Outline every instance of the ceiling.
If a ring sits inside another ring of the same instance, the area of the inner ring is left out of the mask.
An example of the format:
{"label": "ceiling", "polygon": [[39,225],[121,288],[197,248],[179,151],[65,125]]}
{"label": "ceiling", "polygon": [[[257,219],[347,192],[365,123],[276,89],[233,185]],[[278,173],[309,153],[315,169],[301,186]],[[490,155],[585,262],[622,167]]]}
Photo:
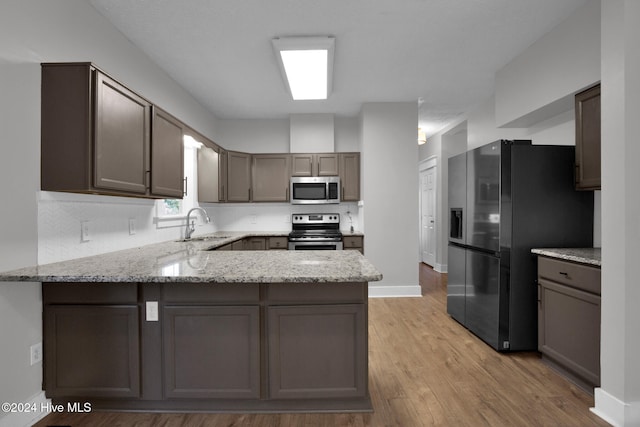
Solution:
{"label": "ceiling", "polygon": [[[419,102],[419,125],[430,135],[487,100],[493,92],[494,73],[587,1],[585,0],[204,0],[88,0],[98,11],[219,119],[258,119],[285,118],[294,113],[332,113],[339,117],[356,117],[365,102]],[[292,101],[285,89],[272,48],[271,38],[286,36],[322,36],[336,37],[333,84],[333,91],[327,101]]]}

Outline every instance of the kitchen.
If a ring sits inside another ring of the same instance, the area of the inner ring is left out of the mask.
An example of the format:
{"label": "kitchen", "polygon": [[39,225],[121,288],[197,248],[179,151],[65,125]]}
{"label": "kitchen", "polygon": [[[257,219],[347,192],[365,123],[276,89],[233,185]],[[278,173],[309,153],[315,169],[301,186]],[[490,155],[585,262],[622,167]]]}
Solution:
{"label": "kitchen", "polygon": [[[198,131],[225,141],[241,141],[229,145],[238,150],[254,151],[250,141],[267,140],[275,133],[288,133],[289,122],[227,122],[219,129],[209,115],[134,48],[83,2],[64,2],[61,8],[16,1],[17,19],[2,24],[3,42],[22,40],[3,47],[3,92],[11,103],[3,102],[7,123],[2,126],[7,141],[31,141],[27,144],[2,143],[2,177],[13,184],[5,194],[12,204],[2,209],[3,270],[29,265],[52,256],[47,249],[47,236],[39,223],[39,206],[59,206],[62,212],[69,206],[101,212],[108,209],[126,222],[130,216],[147,219],[150,208],[145,202],[129,200],[106,204],[96,199],[84,206],[71,196],[59,203],[45,199],[38,202],[33,195],[39,188],[39,62],[88,59],[107,67],[164,106],[187,118]],[[626,67],[629,87],[614,85],[610,104],[603,105],[603,115],[611,127],[604,127],[603,134],[627,145],[606,152],[603,158],[603,185],[617,190],[602,193],[602,242],[605,247],[603,277],[603,387],[623,402],[637,402],[638,372],[632,363],[638,350],[624,343],[637,343],[637,339],[625,325],[638,324],[632,307],[637,296],[630,282],[636,268],[633,262],[638,253],[633,233],[626,234],[624,229],[637,230],[633,190],[623,184],[637,178],[631,166],[623,167],[625,158],[632,159],[634,154],[631,134],[619,133],[633,122],[634,109],[622,110],[625,93],[633,94],[636,62],[623,62],[617,55],[632,55],[633,49],[619,53],[617,49],[602,48],[602,82],[617,78],[617,71]],[[417,279],[415,266],[417,241],[417,185],[413,168],[400,168],[392,174],[377,174],[386,164],[415,164],[416,147],[388,150],[388,138],[414,140],[416,107],[413,103],[388,104],[365,105],[362,135],[368,145],[359,150],[358,121],[336,119],[336,151],[363,151],[363,185],[366,214],[367,255],[392,282],[376,291],[380,294],[416,295]],[[4,392],[5,399],[18,395],[25,399],[39,391],[39,374],[24,364],[23,350],[39,340],[40,300],[38,289],[4,284],[3,324],[20,325],[14,330],[3,330],[3,336],[15,344],[15,350],[3,352],[3,373],[14,386]],[[619,47],[619,34],[613,31],[623,19],[632,21],[638,16],[635,4],[625,3],[632,10],[620,12],[621,3],[603,2],[603,14],[596,17],[602,26],[602,41]],[[479,145],[508,135],[490,125],[491,115],[486,108],[470,117],[467,125],[469,146]],[[118,249],[111,239],[100,239],[95,229],[93,244],[101,243],[103,251]],[[385,226],[389,221],[406,220],[406,215],[413,217],[405,223],[412,224],[406,231]],[[141,219],[137,223],[136,244],[149,243]],[[64,251],[69,258],[85,250],[70,244]],[[637,41],[636,22],[629,22],[627,36]],[[287,138],[270,142],[281,146],[275,151],[288,152]],[[273,218],[285,228],[284,218],[275,206]],[[402,216],[387,209],[388,204],[404,207]],[[19,314],[9,315],[4,306],[20,306]],[[229,207],[230,212],[220,214],[233,218],[236,207]],[[114,225],[114,229],[126,230],[126,225]],[[251,222],[251,214],[247,213],[244,225]],[[543,62],[550,67],[557,58]],[[68,234],[76,235],[75,224]],[[396,194],[398,186],[407,191]],[[244,138],[237,132],[241,129],[246,133]],[[625,283],[623,287],[606,283]],[[79,27],[76,34],[67,30]],[[43,220],[55,217],[44,214]],[[394,247],[390,253],[383,247]],[[619,409],[614,403],[612,411]]]}

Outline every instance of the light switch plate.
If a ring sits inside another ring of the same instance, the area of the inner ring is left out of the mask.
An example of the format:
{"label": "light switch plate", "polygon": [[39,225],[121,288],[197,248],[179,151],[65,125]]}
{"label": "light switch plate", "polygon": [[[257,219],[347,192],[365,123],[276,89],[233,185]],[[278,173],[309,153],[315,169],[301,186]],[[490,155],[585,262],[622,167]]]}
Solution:
{"label": "light switch plate", "polygon": [[149,321],[159,321],[158,305],[158,301],[146,301],[146,320]]}
{"label": "light switch plate", "polygon": [[129,235],[133,235],[136,234],[136,219],[134,218],[130,218],[129,221]]}

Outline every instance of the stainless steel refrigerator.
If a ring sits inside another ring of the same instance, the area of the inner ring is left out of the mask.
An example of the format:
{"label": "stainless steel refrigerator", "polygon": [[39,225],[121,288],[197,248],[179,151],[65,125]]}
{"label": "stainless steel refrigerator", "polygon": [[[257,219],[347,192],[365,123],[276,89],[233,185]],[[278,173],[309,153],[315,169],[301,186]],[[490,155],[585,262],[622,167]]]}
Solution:
{"label": "stainless steel refrigerator", "polygon": [[529,251],[535,247],[591,247],[593,243],[593,192],[575,191],[574,186],[574,147],[533,145],[528,141],[520,140],[514,141],[500,140],[448,159],[448,171],[449,238],[448,261],[447,310],[451,316],[492,347],[498,351],[533,350],[537,349],[537,312],[536,257]]}

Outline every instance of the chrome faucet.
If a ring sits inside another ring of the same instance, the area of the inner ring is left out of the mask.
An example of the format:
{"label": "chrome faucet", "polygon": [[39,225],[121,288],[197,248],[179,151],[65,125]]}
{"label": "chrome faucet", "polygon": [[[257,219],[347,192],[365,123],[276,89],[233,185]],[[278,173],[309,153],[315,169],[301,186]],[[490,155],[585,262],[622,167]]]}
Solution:
{"label": "chrome faucet", "polygon": [[186,228],[185,233],[185,240],[190,239],[192,234],[195,230],[195,220],[190,221],[190,217],[193,211],[200,211],[207,224],[211,221],[210,218],[204,209],[200,207],[196,207],[189,210],[186,220],[187,220]]}

